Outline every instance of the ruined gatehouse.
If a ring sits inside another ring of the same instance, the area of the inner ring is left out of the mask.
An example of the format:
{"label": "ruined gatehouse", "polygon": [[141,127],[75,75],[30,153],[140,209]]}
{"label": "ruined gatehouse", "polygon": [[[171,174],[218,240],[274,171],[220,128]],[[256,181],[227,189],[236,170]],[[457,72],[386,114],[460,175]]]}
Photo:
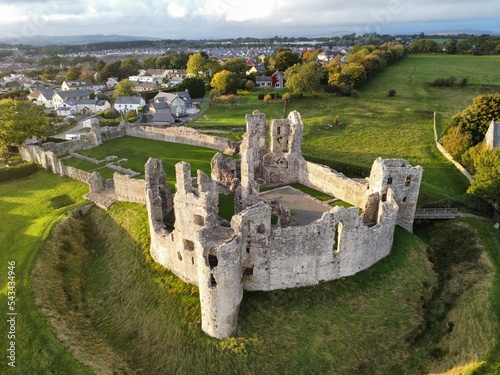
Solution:
{"label": "ruined gatehouse", "polygon": [[[146,202],[151,235],[151,253],[154,260],[166,267],[183,280],[199,287],[202,316],[202,328],[208,335],[218,338],[228,337],[236,333],[239,309],[244,290],[263,291],[306,286],[351,275],[367,268],[390,253],[396,224],[411,232],[419,192],[422,170],[401,159],[376,159],[367,179],[352,179],[325,166],[306,161],[301,152],[303,125],[299,112],[291,112],[287,119],[272,120],[269,125],[269,142],[266,142],[266,116],[258,111],[246,116],[246,132],[239,149],[240,159],[215,155],[213,159],[211,177],[199,170],[193,179],[189,163],[182,162],[176,165],[176,180],[175,195],[170,191],[165,181],[165,174],[160,160],[150,159],[146,165]],[[290,187],[281,186],[298,183],[353,205],[349,208],[329,206]],[[234,195],[235,214],[229,222],[218,216],[219,197],[222,193]],[[261,192],[261,188],[280,187],[274,190]]]}

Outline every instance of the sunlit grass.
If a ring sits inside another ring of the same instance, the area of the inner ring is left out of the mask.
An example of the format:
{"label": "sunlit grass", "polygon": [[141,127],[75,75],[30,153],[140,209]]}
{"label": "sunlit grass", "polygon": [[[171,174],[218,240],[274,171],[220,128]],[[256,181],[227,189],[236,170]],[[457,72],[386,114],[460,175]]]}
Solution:
{"label": "sunlit grass", "polygon": [[[83,200],[82,196],[89,190],[84,184],[43,171],[29,177],[0,184],[0,210],[2,214],[2,225],[0,225],[0,262],[2,270],[0,277],[3,292],[0,296],[0,306],[7,307],[7,298],[5,291],[8,261],[16,261],[16,286],[17,290],[16,311],[18,312],[16,330],[16,368],[7,367],[5,356],[2,360],[1,374],[44,373],[85,374],[90,372],[74,359],[55,337],[36,309],[33,302],[30,276],[35,258],[47,238],[52,227],[68,209],[82,204]],[[51,203],[53,196],[68,195],[70,205],[54,209]],[[0,339],[0,347],[9,348],[7,335],[1,334]],[[1,319],[0,329],[3,333],[8,331],[6,319]]]}

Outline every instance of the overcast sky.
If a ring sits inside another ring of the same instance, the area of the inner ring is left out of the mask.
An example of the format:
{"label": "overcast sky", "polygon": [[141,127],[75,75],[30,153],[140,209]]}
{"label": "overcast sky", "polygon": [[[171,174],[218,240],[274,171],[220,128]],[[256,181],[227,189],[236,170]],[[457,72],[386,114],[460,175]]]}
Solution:
{"label": "overcast sky", "polygon": [[500,0],[380,0],[181,0],[44,0],[0,0],[0,37],[18,37],[40,35],[114,34],[155,37],[159,39],[182,39],[229,38],[245,37],[300,36],[314,37],[334,33],[362,33],[376,32],[381,34],[462,31],[481,31],[487,33],[500,33]]}

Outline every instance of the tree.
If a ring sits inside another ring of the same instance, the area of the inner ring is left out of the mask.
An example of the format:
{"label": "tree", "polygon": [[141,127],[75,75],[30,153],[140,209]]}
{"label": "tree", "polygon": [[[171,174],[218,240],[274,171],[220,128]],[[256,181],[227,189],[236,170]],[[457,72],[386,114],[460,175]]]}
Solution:
{"label": "tree", "polygon": [[423,39],[418,39],[410,43],[408,47],[409,54],[410,53],[414,54],[427,53],[434,53],[439,51],[439,49],[438,45],[435,41],[428,39],[421,38]]}
{"label": "tree", "polygon": [[122,62],[120,66],[120,70],[122,77],[126,77],[137,74],[140,67],[140,63],[139,62],[136,58],[132,57],[128,57]]}
{"label": "tree", "polygon": [[498,148],[493,151],[489,150],[482,153],[474,163],[476,171],[474,178],[469,187],[467,192],[470,194],[475,195],[499,205],[500,205],[500,148]]}
{"label": "tree", "polygon": [[328,83],[332,85],[349,86],[357,88],[361,86],[361,84],[365,82],[367,78],[366,72],[363,66],[359,63],[352,62],[350,63],[341,65],[340,71],[330,73]]}
{"label": "tree", "polygon": [[294,94],[302,94],[306,92],[318,93],[321,89],[320,81],[323,75],[323,68],[313,63],[306,63],[304,64],[296,64],[286,70],[285,73],[284,78],[286,82],[286,87],[290,88]]}
{"label": "tree", "polygon": [[449,54],[454,54],[456,53],[457,41],[451,39],[449,40],[443,44],[443,49]]}
{"label": "tree", "polygon": [[143,59],[141,63],[142,68],[146,70],[151,69],[155,69],[156,67],[156,58],[151,56],[148,56]]}
{"label": "tree", "polygon": [[178,90],[187,90],[192,98],[203,98],[206,92],[206,88],[204,80],[198,77],[188,77],[183,80],[178,86]]}
{"label": "tree", "polygon": [[270,61],[272,69],[275,70],[284,71],[290,67],[296,64],[301,62],[300,55],[295,52],[288,50],[280,50],[275,56],[271,56],[271,61]]}
{"label": "tree", "polygon": [[73,81],[79,79],[80,74],[82,73],[82,69],[77,67],[71,67],[67,72],[65,78],[66,81]]}
{"label": "tree", "polygon": [[187,73],[189,73],[195,76],[204,76],[206,72],[206,63],[207,59],[200,53],[195,53],[189,57],[187,64]]}
{"label": "tree", "polygon": [[113,97],[124,96],[130,96],[134,95],[135,91],[133,83],[128,79],[123,79],[125,80],[122,80],[116,85],[114,90]]}
{"label": "tree", "polygon": [[99,60],[95,65],[94,69],[98,72],[101,72],[102,70],[106,65],[106,64],[103,60]]}
{"label": "tree", "polygon": [[234,73],[226,70],[222,70],[221,72],[216,73],[213,77],[211,81],[211,86],[218,91],[223,95],[230,94],[236,94],[239,82],[238,76]]}
{"label": "tree", "polygon": [[246,60],[245,58],[231,58],[227,60],[223,66],[223,69],[230,71],[234,73],[239,77],[245,77],[247,69]]}
{"label": "tree", "polygon": [[43,106],[39,106],[33,105],[27,102],[17,101],[10,99],[0,100],[0,152],[6,152],[8,145],[20,145],[27,139],[34,136],[44,138],[48,123],[48,119],[43,111]]}
{"label": "tree", "polygon": [[115,61],[105,65],[100,72],[99,77],[100,82],[105,82],[108,78],[113,77],[120,79],[125,78],[122,74],[120,67],[121,67],[121,60],[117,60]]}

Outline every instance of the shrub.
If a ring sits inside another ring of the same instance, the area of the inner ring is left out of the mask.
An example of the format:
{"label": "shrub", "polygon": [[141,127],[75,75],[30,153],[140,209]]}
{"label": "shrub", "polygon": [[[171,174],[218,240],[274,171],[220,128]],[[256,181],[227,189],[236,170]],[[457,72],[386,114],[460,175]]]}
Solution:
{"label": "shrub", "polygon": [[463,88],[467,85],[468,81],[468,79],[467,78],[463,78],[460,83],[460,87]]}
{"label": "shrub", "polygon": [[282,95],[282,100],[285,101],[289,101],[293,99],[293,95],[289,92],[287,92]]}
{"label": "shrub", "polygon": [[118,112],[112,109],[109,109],[103,112],[103,117],[106,119],[116,119],[120,116]]}
{"label": "shrub", "polygon": [[250,92],[255,91],[255,82],[252,80],[247,80],[245,84],[245,89]]}
{"label": "shrub", "polygon": [[134,110],[130,110],[126,112],[125,117],[125,121],[130,122],[128,123],[132,123],[136,121],[137,121],[138,117],[136,112]]}
{"label": "shrub", "polygon": [[432,87],[449,87],[453,86],[454,82],[456,81],[456,77],[452,76],[451,76],[447,78],[437,77],[431,84]]}
{"label": "shrub", "polygon": [[33,174],[42,168],[37,164],[30,162],[31,163],[26,163],[13,167],[8,167],[0,168],[0,182],[4,182],[29,176],[29,175]]}
{"label": "shrub", "polygon": [[273,100],[274,99],[272,94],[270,93],[264,96],[264,102],[269,102]]}
{"label": "shrub", "polygon": [[112,126],[117,126],[120,124],[121,120],[120,118],[116,119],[108,119],[100,118],[99,121],[101,127]]}
{"label": "shrub", "polygon": [[388,92],[388,96],[390,97],[394,97],[396,94],[397,93],[396,90],[392,89],[391,88]]}

